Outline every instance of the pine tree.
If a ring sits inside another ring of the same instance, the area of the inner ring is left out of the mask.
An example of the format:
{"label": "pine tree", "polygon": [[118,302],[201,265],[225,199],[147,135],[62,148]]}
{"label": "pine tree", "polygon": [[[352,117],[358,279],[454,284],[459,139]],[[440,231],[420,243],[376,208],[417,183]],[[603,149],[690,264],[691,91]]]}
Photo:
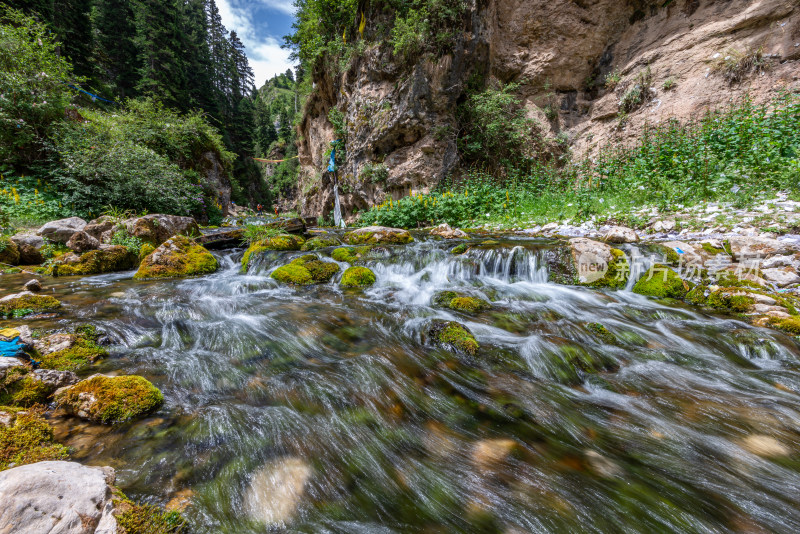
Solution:
{"label": "pine tree", "polygon": [[132,0],[96,0],[91,18],[94,31],[94,48],[93,57],[95,61],[94,70],[95,76],[121,99],[133,96],[137,93],[135,89],[139,79],[137,49],[134,40],[136,34]]}

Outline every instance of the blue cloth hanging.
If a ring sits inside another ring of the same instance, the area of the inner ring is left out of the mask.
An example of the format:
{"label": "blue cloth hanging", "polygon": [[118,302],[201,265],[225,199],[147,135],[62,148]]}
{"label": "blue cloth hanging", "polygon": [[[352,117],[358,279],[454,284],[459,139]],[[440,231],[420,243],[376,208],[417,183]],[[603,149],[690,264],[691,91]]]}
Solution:
{"label": "blue cloth hanging", "polygon": [[16,357],[22,353],[23,346],[19,344],[19,335],[13,339],[9,341],[0,341],[0,357]]}
{"label": "blue cloth hanging", "polygon": [[334,146],[331,151],[330,159],[328,169],[329,172],[335,172],[336,168],[335,165],[335,156],[336,150]]}

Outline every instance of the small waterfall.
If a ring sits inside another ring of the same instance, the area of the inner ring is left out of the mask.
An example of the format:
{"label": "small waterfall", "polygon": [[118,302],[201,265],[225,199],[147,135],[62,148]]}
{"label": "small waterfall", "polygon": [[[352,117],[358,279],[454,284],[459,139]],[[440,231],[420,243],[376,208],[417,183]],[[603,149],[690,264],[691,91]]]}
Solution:
{"label": "small waterfall", "polygon": [[346,226],[342,218],[341,211],[340,201],[338,193],[338,184],[334,184],[333,188],[335,201],[334,210],[334,222],[336,227],[346,228]]}

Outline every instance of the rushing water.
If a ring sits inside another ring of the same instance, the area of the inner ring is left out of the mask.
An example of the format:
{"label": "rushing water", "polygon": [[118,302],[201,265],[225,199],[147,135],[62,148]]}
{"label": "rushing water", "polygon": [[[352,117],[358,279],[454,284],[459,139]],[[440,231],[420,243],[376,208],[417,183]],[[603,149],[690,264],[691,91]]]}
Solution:
{"label": "rushing water", "polygon": [[[163,505],[176,495],[192,496],[186,515],[196,533],[266,533],[268,526],[251,519],[254,509],[282,506],[275,480],[302,495],[296,516],[284,530],[313,533],[422,532],[799,532],[800,520],[800,350],[789,337],[727,318],[705,315],[676,303],[658,302],[627,292],[601,292],[549,284],[546,264],[554,243],[530,240],[474,248],[462,257],[447,253],[454,244],[430,241],[380,250],[370,262],[379,282],[367,291],[342,291],[335,283],[302,289],[277,285],[267,274],[298,252],[264,257],[250,274],[239,273],[240,250],[220,254],[222,269],[210,277],[168,282],[133,282],[130,273],[49,281],[68,306],[67,318],[98,323],[118,341],[99,371],[142,374],[164,391],[166,405],[148,419],[108,428],[54,417],[58,437],[70,445],[77,461],[116,467],[121,488],[134,498]],[[458,356],[425,343],[425,325],[435,317],[466,323],[482,346],[476,357]],[[459,289],[492,301],[494,309],[473,317],[430,307],[430,298],[442,289]],[[586,374],[572,364],[582,358],[602,359],[608,371]],[[618,344],[604,344],[585,325],[599,321],[618,338]],[[257,481],[270,490],[255,498],[248,489]]]}

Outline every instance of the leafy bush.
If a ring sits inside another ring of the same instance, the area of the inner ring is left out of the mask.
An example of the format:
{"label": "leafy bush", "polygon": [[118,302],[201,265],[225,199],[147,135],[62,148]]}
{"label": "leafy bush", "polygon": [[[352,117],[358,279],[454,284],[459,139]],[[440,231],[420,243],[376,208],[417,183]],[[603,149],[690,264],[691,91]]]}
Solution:
{"label": "leafy bush", "polygon": [[139,238],[129,234],[125,229],[118,229],[113,235],[109,244],[123,246],[139,257],[143,243],[143,241]]}
{"label": "leafy bush", "polygon": [[385,183],[389,176],[389,172],[385,164],[381,163],[370,163],[365,164],[362,168],[359,176],[361,180],[373,183]]}
{"label": "leafy bush", "polygon": [[57,188],[53,184],[28,176],[12,176],[0,175],[0,208],[5,216],[18,222],[34,223],[66,217],[74,214],[69,208],[62,206]]}
{"label": "leafy bush", "polygon": [[470,95],[466,102],[459,108],[459,118],[463,131],[458,143],[463,156],[467,162],[476,163],[493,170],[514,167],[519,167],[527,156],[544,153],[542,140],[536,121],[527,118],[520,98],[516,94],[520,84],[511,84],[496,88],[492,88]]}
{"label": "leafy bush", "polygon": [[15,165],[29,165],[40,157],[45,148],[47,135],[54,121],[62,117],[71,95],[67,83],[79,83],[80,79],[71,75],[69,63],[57,53],[57,45],[46,26],[20,12],[0,6],[0,163]]}

